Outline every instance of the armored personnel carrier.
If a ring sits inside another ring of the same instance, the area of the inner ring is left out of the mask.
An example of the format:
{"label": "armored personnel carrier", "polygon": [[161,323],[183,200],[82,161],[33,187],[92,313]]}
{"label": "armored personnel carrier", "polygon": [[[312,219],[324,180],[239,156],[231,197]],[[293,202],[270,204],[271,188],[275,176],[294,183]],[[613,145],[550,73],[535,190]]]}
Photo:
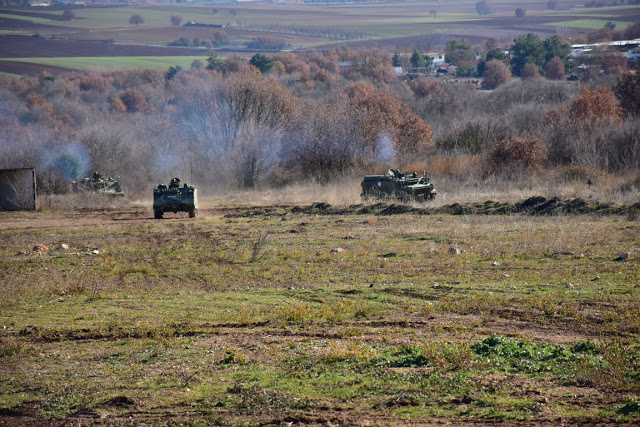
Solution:
{"label": "armored personnel carrier", "polygon": [[190,218],[195,218],[198,206],[197,197],[197,189],[193,186],[189,186],[185,183],[182,187],[178,178],[173,178],[168,186],[161,184],[154,189],[154,196],[153,207],[155,220],[163,218],[164,212],[188,212]]}
{"label": "armored personnel carrier", "polygon": [[74,192],[92,192],[100,194],[115,196],[125,196],[119,181],[111,177],[104,177],[98,172],[94,172],[91,177],[84,178],[77,181],[72,181],[72,188]]}
{"label": "armored personnel carrier", "polygon": [[394,169],[390,169],[382,175],[366,175],[361,183],[362,190],[361,197],[363,200],[370,199],[395,199],[403,201],[425,201],[434,198],[437,193],[428,176],[424,176],[418,175],[415,171],[411,174],[404,174]]}

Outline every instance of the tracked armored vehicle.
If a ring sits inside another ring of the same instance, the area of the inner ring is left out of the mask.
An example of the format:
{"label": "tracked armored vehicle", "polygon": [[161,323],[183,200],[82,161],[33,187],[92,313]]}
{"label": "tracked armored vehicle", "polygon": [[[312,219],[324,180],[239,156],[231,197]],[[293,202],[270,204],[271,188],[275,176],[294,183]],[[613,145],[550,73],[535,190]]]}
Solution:
{"label": "tracked armored vehicle", "polygon": [[161,184],[154,189],[154,196],[153,207],[155,219],[162,219],[165,212],[188,212],[190,218],[195,218],[198,209],[197,194],[197,189],[193,186],[189,186],[185,183],[182,187],[178,178],[173,178],[168,186]]}
{"label": "tracked armored vehicle", "polygon": [[94,172],[91,177],[85,178],[72,182],[72,187],[73,191],[78,193],[87,192],[92,192],[105,195],[116,196],[125,196],[119,181],[111,177],[104,177],[98,172]]}
{"label": "tracked armored vehicle", "polygon": [[361,197],[363,200],[372,199],[394,199],[402,201],[426,201],[434,198],[437,193],[428,176],[423,176],[419,175],[415,172],[411,174],[404,174],[394,169],[390,169],[382,175],[366,175],[361,183],[362,190]]}

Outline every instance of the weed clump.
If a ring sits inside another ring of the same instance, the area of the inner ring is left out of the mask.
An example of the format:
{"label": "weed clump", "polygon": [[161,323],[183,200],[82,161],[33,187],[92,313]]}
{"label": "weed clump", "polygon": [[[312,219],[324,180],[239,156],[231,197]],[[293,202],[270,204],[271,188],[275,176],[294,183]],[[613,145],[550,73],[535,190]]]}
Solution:
{"label": "weed clump", "polygon": [[619,408],[617,412],[621,414],[626,415],[636,414],[640,413],[640,398],[636,397],[629,397],[623,406]]}
{"label": "weed clump", "polygon": [[487,358],[488,362],[499,368],[510,371],[531,373],[555,370],[560,365],[575,361],[579,356],[569,348],[562,346],[554,346],[543,343],[537,344],[527,341],[519,341],[507,338],[502,335],[493,334],[482,341],[471,346],[472,350],[478,355]]}

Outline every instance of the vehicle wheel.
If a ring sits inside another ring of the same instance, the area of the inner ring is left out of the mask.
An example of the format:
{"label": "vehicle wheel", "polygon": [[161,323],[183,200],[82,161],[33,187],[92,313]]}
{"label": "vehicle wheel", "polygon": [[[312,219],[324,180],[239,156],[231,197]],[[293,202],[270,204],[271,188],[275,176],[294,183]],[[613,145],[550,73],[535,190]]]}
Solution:
{"label": "vehicle wheel", "polygon": [[196,216],[197,210],[194,208],[190,208],[189,211],[189,218],[195,218]]}
{"label": "vehicle wheel", "polygon": [[154,218],[157,219],[162,219],[163,217],[163,211],[160,209],[154,209]]}

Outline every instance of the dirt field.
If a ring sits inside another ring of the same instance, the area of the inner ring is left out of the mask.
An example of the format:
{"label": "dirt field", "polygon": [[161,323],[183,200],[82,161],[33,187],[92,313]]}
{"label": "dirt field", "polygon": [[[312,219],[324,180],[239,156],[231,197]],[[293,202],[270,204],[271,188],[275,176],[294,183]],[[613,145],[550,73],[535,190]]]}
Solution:
{"label": "dirt field", "polygon": [[[514,5],[503,3],[495,4],[496,14],[478,17],[470,4],[444,4],[440,2],[422,2],[395,7],[387,4],[370,4],[364,9],[356,5],[333,6],[324,8],[287,6],[277,8],[261,5],[253,5],[237,7],[225,6],[216,7],[213,15],[210,8],[177,6],[151,7],[134,11],[144,13],[145,9],[150,14],[166,14],[166,21],[156,20],[141,26],[127,25],[127,8],[109,8],[122,15],[121,20],[111,18],[108,25],[97,22],[95,28],[86,28],[86,17],[62,23],[56,13],[7,9],[5,13],[16,18],[0,17],[0,27],[6,34],[26,36],[26,38],[0,38],[0,58],[79,56],[175,56],[208,54],[201,49],[165,49],[154,45],[167,44],[180,38],[211,40],[215,31],[224,31],[231,42],[220,50],[226,55],[250,55],[255,52],[246,49],[245,44],[255,38],[262,37],[285,40],[294,49],[318,49],[375,47],[388,50],[414,49],[419,40],[423,45],[426,40],[436,49],[452,37],[464,38],[479,45],[492,36],[504,43],[510,43],[517,34],[532,32],[544,38],[560,32],[564,34],[584,34],[588,29],[570,27],[573,20],[595,20],[633,23],[640,19],[640,9],[619,6],[603,8],[585,8],[581,2],[562,2],[565,9],[554,11],[546,10],[545,3],[517,3],[528,11],[526,17],[518,18],[513,14]],[[193,15],[210,22],[226,26],[225,29],[168,25],[169,13]],[[15,73],[19,71],[17,63],[0,64],[0,71]],[[28,16],[37,19],[49,19],[62,25],[27,21]],[[24,69],[26,74],[38,72],[33,64]],[[439,13],[440,18],[430,18],[430,9]],[[36,34],[45,39],[30,38]],[[552,25],[567,22],[565,26]]]}
{"label": "dirt field", "polygon": [[640,229],[637,207],[537,198],[511,203],[481,203],[423,209],[386,203],[334,206],[324,203],[300,204],[244,204],[219,198],[204,201],[196,219],[173,213],[157,221],[148,205],[121,202],[113,207],[0,213],[0,401],[0,425],[535,425],[609,425],[640,422],[639,265]]}

